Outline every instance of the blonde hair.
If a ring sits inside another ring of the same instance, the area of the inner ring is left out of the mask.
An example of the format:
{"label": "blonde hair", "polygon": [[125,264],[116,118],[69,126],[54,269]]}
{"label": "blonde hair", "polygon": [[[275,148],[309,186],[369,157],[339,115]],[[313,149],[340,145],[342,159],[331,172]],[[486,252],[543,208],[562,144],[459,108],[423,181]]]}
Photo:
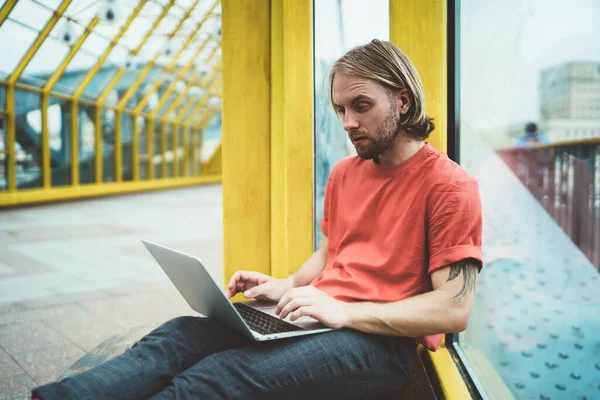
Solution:
{"label": "blonde hair", "polygon": [[401,127],[410,135],[421,140],[426,139],[435,127],[433,120],[426,115],[425,106],[425,93],[418,72],[407,56],[396,46],[389,42],[375,39],[368,44],[356,47],[350,50],[335,62],[330,72],[329,87],[329,98],[333,106],[333,80],[337,72],[375,81],[394,94],[406,87],[412,96],[412,103],[408,112],[400,123]]}

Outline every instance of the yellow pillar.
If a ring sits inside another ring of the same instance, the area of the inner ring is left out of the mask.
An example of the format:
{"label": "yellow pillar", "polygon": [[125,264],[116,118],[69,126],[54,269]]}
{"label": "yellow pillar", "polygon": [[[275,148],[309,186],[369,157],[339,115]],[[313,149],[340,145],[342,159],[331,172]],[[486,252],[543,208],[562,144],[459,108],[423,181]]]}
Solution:
{"label": "yellow pillar", "polygon": [[[283,114],[284,118],[283,127],[284,136],[283,143],[284,177],[284,215],[272,213],[272,218],[283,218],[285,225],[285,270],[281,274],[286,275],[296,271],[314,250],[313,229],[314,224],[313,161],[314,154],[313,147],[313,52],[312,44],[313,30],[312,0],[283,0]],[[273,270],[279,267],[274,265]]]}
{"label": "yellow pillar", "polygon": [[415,66],[423,83],[426,99],[426,108],[428,116],[433,117],[436,127],[429,138],[429,142],[440,151],[447,152],[447,24],[447,2],[438,0],[390,0],[390,37],[392,42],[405,52]]}
{"label": "yellow pillar", "polygon": [[287,276],[285,242],[286,244],[285,201],[285,176],[283,167],[285,162],[284,153],[284,109],[283,105],[284,93],[284,42],[283,1],[273,1],[271,8],[271,216],[271,261],[272,265],[271,273],[274,277],[283,278]]}
{"label": "yellow pillar", "polygon": [[254,270],[269,274],[271,253],[270,178],[270,82],[271,78],[270,63],[270,0],[222,0],[222,49],[223,77],[222,102],[223,124],[222,133],[223,159],[224,262],[225,282],[237,269]]}

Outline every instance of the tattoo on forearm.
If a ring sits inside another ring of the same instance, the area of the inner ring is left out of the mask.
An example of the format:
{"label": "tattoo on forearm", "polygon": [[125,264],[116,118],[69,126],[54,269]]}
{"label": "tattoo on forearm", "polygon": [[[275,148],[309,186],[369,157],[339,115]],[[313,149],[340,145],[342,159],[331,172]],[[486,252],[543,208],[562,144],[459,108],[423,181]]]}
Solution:
{"label": "tattoo on forearm", "polygon": [[450,299],[455,302],[460,302],[465,297],[473,292],[475,287],[476,278],[479,268],[479,262],[472,259],[466,259],[450,265],[450,271],[447,282],[453,280],[462,274],[463,278],[463,283],[461,288],[457,294]]}

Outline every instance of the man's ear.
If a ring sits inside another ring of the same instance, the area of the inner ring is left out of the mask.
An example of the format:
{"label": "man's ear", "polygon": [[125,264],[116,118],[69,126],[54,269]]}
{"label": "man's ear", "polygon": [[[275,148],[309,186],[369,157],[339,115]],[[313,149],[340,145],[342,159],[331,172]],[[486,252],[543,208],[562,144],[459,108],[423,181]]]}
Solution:
{"label": "man's ear", "polygon": [[404,88],[397,92],[395,97],[396,99],[398,112],[402,115],[407,113],[411,107],[412,103],[412,96],[408,88]]}

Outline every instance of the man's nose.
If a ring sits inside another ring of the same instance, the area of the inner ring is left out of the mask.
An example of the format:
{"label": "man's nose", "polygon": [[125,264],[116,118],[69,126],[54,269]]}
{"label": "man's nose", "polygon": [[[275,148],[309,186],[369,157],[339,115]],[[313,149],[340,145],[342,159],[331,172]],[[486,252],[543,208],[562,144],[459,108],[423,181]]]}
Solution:
{"label": "man's nose", "polygon": [[344,116],[343,122],[343,126],[346,131],[348,131],[358,129],[359,125],[358,121],[357,120],[353,115],[352,113],[347,112]]}

